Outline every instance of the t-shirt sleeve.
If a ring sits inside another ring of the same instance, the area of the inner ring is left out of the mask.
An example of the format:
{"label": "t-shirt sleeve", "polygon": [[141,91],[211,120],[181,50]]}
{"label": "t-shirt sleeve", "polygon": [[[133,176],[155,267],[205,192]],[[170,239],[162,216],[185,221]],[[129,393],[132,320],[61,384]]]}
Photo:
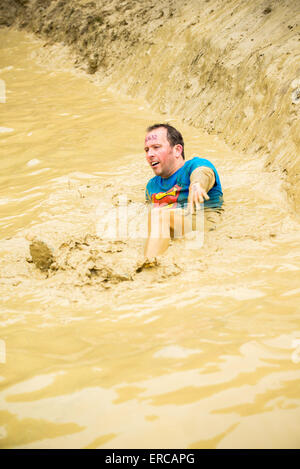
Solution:
{"label": "t-shirt sleeve", "polygon": [[197,168],[203,166],[208,167],[214,170],[215,173],[215,168],[213,164],[208,160],[203,158],[195,157],[191,160],[189,171],[190,176],[192,172]]}

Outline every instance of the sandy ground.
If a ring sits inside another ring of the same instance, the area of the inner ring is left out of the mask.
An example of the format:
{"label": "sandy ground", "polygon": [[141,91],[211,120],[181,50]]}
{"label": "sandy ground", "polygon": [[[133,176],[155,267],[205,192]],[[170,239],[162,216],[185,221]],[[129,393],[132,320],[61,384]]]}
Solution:
{"label": "sandy ground", "polygon": [[186,2],[176,0],[114,1],[100,0],[93,1],[77,0],[3,0],[0,7],[0,26],[14,25],[31,31],[46,39],[45,46],[58,42],[65,44],[76,56],[75,65],[118,89],[133,96],[143,96],[160,112],[170,112],[197,127],[201,127],[213,133],[221,133],[226,142],[245,154],[245,158],[263,158],[266,167],[273,171],[279,170],[287,177],[285,187],[298,213],[300,209],[300,139],[299,134],[300,72],[299,64],[300,40],[300,10],[298,0],[255,0],[247,4],[241,0],[197,0]]}

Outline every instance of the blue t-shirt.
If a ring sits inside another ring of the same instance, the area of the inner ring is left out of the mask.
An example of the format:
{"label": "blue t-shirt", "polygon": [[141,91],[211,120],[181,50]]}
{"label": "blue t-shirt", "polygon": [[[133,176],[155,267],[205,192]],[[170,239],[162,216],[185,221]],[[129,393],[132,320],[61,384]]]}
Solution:
{"label": "blue t-shirt", "polygon": [[220,207],[223,202],[223,196],[220,179],[216,169],[212,163],[208,160],[199,157],[195,157],[190,160],[186,161],[182,167],[178,169],[175,173],[168,178],[163,178],[159,176],[156,176],[150,179],[146,187],[146,201],[154,204],[165,205],[169,205],[174,207],[182,207],[187,203],[190,183],[190,175],[197,167],[204,166],[213,169],[215,176],[215,183],[208,193],[210,199],[204,202],[204,207],[207,208]]}

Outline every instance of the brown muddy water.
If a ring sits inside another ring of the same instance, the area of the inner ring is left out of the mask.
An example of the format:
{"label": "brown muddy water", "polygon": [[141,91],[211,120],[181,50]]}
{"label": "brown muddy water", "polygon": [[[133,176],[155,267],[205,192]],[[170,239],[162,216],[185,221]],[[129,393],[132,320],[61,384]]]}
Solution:
{"label": "brown muddy water", "polygon": [[[20,32],[1,30],[0,37],[2,103],[1,101],[0,218],[1,237],[0,284],[1,303],[0,342],[0,444],[2,448],[259,448],[300,447],[300,247],[299,226],[282,189],[279,174],[263,172],[263,161],[245,158],[231,150],[215,136],[210,136],[183,124],[171,116],[154,113],[144,102],[134,102],[94,83],[84,74],[73,71],[63,59],[59,48],[52,48],[51,54],[35,39]],[[194,240],[175,240],[158,266],[137,273],[143,250],[143,239],[103,239],[97,229],[105,213],[118,208],[120,194],[126,196],[131,221],[143,216],[144,186],[152,174],[146,164],[143,152],[144,128],[160,120],[172,122],[181,129],[185,138],[188,158],[199,154],[211,160],[218,168],[223,184],[225,201],[223,215],[205,231],[203,246]],[[48,244],[57,261],[49,272],[41,271],[31,261],[29,247],[34,236]]]}

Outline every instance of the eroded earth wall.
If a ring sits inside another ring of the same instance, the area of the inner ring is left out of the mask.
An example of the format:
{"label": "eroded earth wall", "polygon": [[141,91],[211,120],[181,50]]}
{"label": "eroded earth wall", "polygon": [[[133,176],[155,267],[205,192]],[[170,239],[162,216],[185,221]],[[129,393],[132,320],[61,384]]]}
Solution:
{"label": "eroded earth wall", "polygon": [[70,47],[77,57],[75,66],[84,66],[86,70],[134,97],[143,96],[159,111],[176,115],[193,125],[220,134],[231,145],[245,153],[245,158],[264,158],[266,168],[280,171],[283,177],[284,185],[298,213],[300,212],[300,134],[299,121],[300,87],[300,0],[255,0],[248,2],[241,0],[180,0],[143,1],[129,0],[122,1],[110,0],[2,0],[0,7],[0,26],[13,25],[33,32],[46,39],[47,43],[60,42]]}

